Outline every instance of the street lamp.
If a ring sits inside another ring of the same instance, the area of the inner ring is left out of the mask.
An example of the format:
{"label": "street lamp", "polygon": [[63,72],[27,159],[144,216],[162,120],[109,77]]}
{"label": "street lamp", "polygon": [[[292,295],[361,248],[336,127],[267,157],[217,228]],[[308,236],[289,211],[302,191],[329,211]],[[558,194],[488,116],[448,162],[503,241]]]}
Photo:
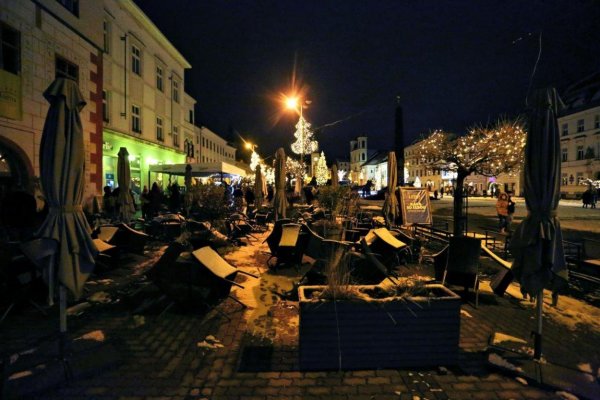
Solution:
{"label": "street lamp", "polygon": [[296,125],[297,133],[294,135],[297,137],[297,141],[292,144],[292,151],[301,155],[301,163],[304,174],[305,162],[305,155],[307,151],[309,152],[316,151],[318,146],[317,142],[312,139],[312,135],[306,130],[309,130],[310,126],[303,117],[303,109],[312,103],[310,100],[300,100],[296,97],[286,97],[285,102],[286,108],[291,109],[299,113],[300,118],[297,127]]}

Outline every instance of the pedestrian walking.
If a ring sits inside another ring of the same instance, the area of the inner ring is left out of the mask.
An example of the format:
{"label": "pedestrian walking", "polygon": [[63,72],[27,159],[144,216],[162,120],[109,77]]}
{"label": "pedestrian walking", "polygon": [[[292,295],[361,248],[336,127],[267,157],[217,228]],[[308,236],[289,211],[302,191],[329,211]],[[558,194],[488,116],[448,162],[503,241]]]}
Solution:
{"label": "pedestrian walking", "polygon": [[508,212],[506,220],[506,231],[508,232],[512,232],[511,228],[514,212],[515,214],[516,205],[512,198],[511,194],[508,194],[508,203],[507,210]]}
{"label": "pedestrian walking", "polygon": [[590,205],[592,200],[592,193],[590,189],[588,189],[582,194],[582,198],[583,208],[588,208],[588,205]]}
{"label": "pedestrian walking", "polygon": [[508,207],[509,203],[508,198],[509,200],[508,194],[502,191],[498,196],[496,204],[496,209],[499,220],[499,228],[501,233],[505,233],[507,227]]}

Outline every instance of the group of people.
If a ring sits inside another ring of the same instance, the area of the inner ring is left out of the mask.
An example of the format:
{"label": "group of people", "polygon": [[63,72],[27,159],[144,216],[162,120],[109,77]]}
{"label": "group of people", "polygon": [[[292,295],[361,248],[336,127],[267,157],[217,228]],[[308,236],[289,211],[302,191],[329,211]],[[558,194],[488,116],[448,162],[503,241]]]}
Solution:
{"label": "group of people", "polygon": [[501,233],[509,233],[511,230],[511,226],[515,209],[515,203],[512,198],[510,193],[505,192],[501,192],[498,196],[496,204],[496,209],[499,220],[499,228]]}
{"label": "group of people", "polygon": [[593,188],[589,188],[582,194],[582,198],[583,208],[588,208],[588,206],[591,208],[596,208],[596,203],[599,196],[600,198],[600,188],[597,189]]}

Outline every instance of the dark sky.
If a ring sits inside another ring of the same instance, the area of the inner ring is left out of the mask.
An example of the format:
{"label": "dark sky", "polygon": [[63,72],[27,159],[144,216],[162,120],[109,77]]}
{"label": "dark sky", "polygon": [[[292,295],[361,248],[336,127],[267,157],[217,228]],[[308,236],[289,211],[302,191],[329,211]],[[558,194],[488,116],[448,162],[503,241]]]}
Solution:
{"label": "dark sky", "polygon": [[551,84],[560,88],[600,68],[600,2],[593,0],[578,1],[488,0],[467,1],[425,0],[250,1],[198,0],[134,0],[192,65],[186,74],[186,89],[197,101],[197,121],[230,140],[233,129],[259,145],[258,151],[262,156],[270,155],[281,145],[289,152],[296,120],[289,112],[283,112],[277,96],[291,91],[293,71],[296,65],[296,87],[303,87],[312,103],[304,114],[315,127],[324,126],[317,137],[328,159],[348,156],[350,139],[361,134],[369,135],[369,148],[391,149],[393,145],[395,98],[399,93],[404,111],[405,142],[410,142],[438,127],[460,133],[473,124],[494,121],[503,115],[515,115],[523,110],[527,91],[539,50],[539,31],[543,32],[541,57],[533,81],[533,88]]}

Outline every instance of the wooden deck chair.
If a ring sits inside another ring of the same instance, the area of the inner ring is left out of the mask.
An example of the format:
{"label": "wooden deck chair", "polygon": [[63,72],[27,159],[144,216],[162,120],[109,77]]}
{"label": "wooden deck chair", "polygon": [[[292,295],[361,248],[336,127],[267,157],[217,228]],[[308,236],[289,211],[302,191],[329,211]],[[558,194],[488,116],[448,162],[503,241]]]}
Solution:
{"label": "wooden deck chair", "polygon": [[[289,265],[293,264],[297,266],[301,263],[305,242],[300,240],[300,230],[301,226],[299,224],[290,223],[282,225],[281,237],[277,246],[274,250],[275,254],[271,258],[276,257],[276,263],[272,267],[277,267],[281,265]],[[271,266],[267,260],[267,262],[270,268]]]}
{"label": "wooden deck chair", "polygon": [[16,306],[27,303],[31,305],[43,314],[47,315],[44,310],[35,300],[43,285],[40,278],[44,268],[54,264],[57,244],[55,240],[49,239],[36,239],[20,244],[16,242],[0,243],[0,298],[6,307],[0,318],[0,324]]}
{"label": "wooden deck chair", "polygon": [[133,229],[127,224],[122,223],[117,226],[118,229],[113,238],[107,242],[118,247],[122,250],[128,251],[139,254],[143,254],[147,242],[151,239],[150,235],[138,230]]}
{"label": "wooden deck chair", "polygon": [[383,228],[372,229],[365,237],[366,244],[368,245],[371,252],[377,255],[379,259],[387,268],[389,272],[402,263],[403,259],[411,257],[410,247],[405,243],[397,239],[387,228],[383,227]]}
{"label": "wooden deck chair", "polygon": [[475,308],[478,308],[479,280],[479,259],[481,252],[481,239],[470,237],[451,237],[449,241],[447,261],[442,281],[445,286],[452,285],[463,286],[466,294],[468,292],[468,288],[472,288],[475,293]]}
{"label": "wooden deck chair", "polygon": [[245,308],[248,306],[230,294],[231,286],[244,287],[234,281],[238,273],[244,274],[258,279],[258,276],[239,269],[232,265],[219,255],[215,250],[208,246],[206,246],[192,252],[193,257],[198,263],[201,268],[198,272],[201,279],[198,283],[211,289],[208,298],[209,304],[228,298],[234,300]]}
{"label": "wooden deck chair", "polygon": [[116,246],[108,243],[101,239],[97,238],[92,240],[96,246],[98,250],[98,255],[96,261],[97,265],[101,267],[108,268],[113,268],[117,266],[119,261],[120,255],[120,249]]}
{"label": "wooden deck chair", "polygon": [[366,258],[368,268],[359,270],[357,266],[352,275],[362,276],[363,280],[366,279],[373,280],[373,282],[379,281],[380,282],[385,279],[391,280],[390,281],[397,286],[398,282],[394,278],[389,269],[382,261],[380,256],[372,251],[365,236],[365,238],[361,238],[361,246],[363,254]]}
{"label": "wooden deck chair", "polygon": [[282,228],[284,224],[292,223],[291,219],[283,218],[278,220],[274,223],[273,228],[269,236],[265,239],[263,243],[266,242],[269,248],[270,254],[271,256],[267,261],[267,265],[269,263],[270,258],[274,257],[276,257],[277,248],[281,239],[282,232]]}

